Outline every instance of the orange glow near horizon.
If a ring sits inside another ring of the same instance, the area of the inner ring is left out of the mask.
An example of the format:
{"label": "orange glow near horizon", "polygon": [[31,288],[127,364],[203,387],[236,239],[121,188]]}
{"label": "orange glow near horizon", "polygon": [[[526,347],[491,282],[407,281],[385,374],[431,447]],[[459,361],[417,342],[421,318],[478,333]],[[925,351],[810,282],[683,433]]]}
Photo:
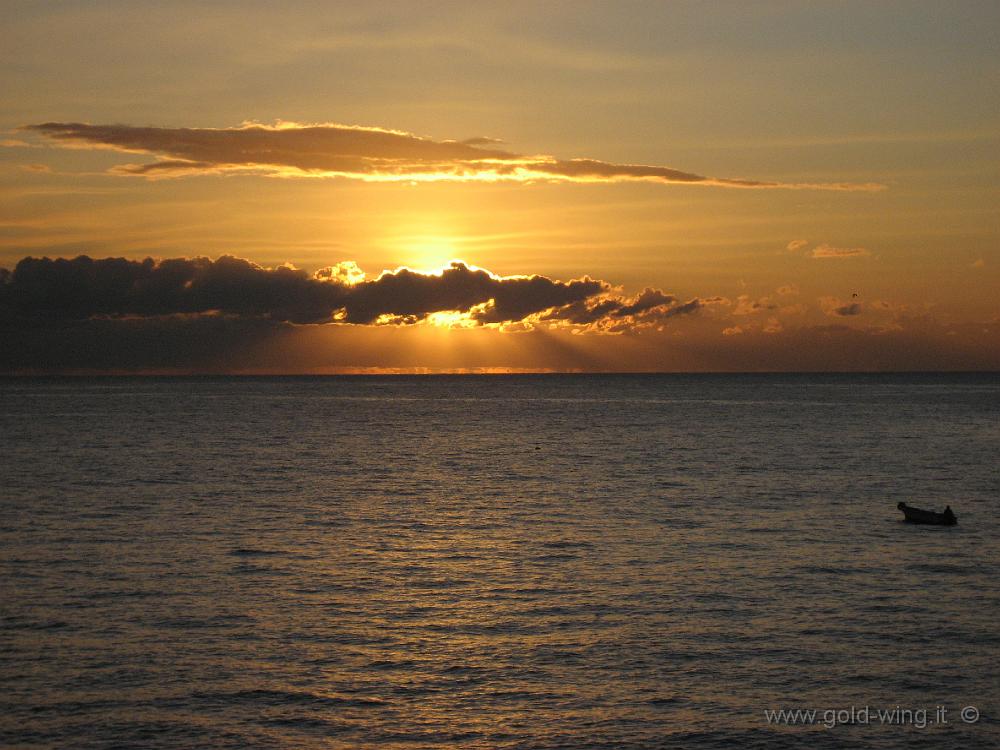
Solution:
{"label": "orange glow near horizon", "polygon": [[[0,117],[0,313],[12,319],[1,340],[24,339],[9,368],[87,369],[98,353],[148,327],[152,339],[216,325],[218,342],[199,329],[173,359],[153,352],[133,365],[109,356],[107,370],[145,369],[250,367],[241,354],[251,349],[272,368],[621,369],[1000,369],[1000,258],[997,97],[981,73],[995,60],[996,10],[983,5],[955,14],[920,0],[921,11],[904,14],[884,3],[850,11],[808,4],[783,10],[793,24],[776,27],[771,9],[648,4],[623,15],[613,4],[532,7],[530,25],[504,11],[466,3],[458,13],[429,8],[289,7],[259,28],[234,8],[221,8],[203,34],[187,34],[192,19],[164,6],[159,24],[119,0],[98,9],[13,7],[0,27],[9,59],[0,74],[11,104]],[[62,277],[50,295],[85,302],[57,305],[26,275],[10,306],[1,296],[23,258],[77,258],[169,261],[230,256],[272,270],[288,264],[302,270],[278,284],[225,273],[210,295],[158,295],[139,278],[119,287],[119,278]],[[21,321],[92,315],[85,330],[108,329],[111,341],[51,341]],[[533,278],[558,283],[555,295],[533,283],[507,284],[490,306],[496,281]],[[490,280],[453,278],[435,285],[457,261]],[[264,349],[308,338],[313,342],[284,360]],[[368,286],[404,268],[426,277]],[[341,330],[328,336],[296,329],[321,323]],[[581,296],[565,288],[589,280],[601,286]],[[891,38],[894,66],[875,65]],[[222,309],[211,321],[184,317]],[[313,280],[345,287],[316,289]]]}

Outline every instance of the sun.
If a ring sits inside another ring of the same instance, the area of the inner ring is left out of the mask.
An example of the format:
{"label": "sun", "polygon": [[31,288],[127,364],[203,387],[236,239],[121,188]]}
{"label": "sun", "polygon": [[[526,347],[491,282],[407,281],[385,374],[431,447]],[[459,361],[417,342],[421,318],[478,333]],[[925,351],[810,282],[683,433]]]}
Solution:
{"label": "sun", "polygon": [[403,246],[401,255],[405,265],[416,270],[436,272],[448,267],[460,254],[457,243],[450,238],[438,236],[427,236],[414,238]]}

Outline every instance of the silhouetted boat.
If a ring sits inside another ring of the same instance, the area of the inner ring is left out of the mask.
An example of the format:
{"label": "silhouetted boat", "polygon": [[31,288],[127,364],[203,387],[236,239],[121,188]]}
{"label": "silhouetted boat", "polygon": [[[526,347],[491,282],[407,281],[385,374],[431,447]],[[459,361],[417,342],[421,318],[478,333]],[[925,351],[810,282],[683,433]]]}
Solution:
{"label": "silhouetted boat", "polygon": [[897,506],[904,514],[907,522],[922,524],[945,525],[956,525],[957,519],[950,506],[946,506],[945,512],[939,513],[909,506],[904,502],[899,502]]}

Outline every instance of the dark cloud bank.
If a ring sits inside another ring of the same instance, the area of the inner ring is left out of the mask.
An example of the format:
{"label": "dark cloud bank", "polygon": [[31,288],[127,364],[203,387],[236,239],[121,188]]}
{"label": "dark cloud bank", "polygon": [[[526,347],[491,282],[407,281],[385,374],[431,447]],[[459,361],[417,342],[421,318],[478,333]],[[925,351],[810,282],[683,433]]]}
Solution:
{"label": "dark cloud bank", "polygon": [[607,282],[586,277],[562,282],[538,275],[501,277],[456,261],[439,273],[421,273],[404,267],[367,280],[354,263],[344,263],[311,273],[288,266],[265,268],[237,257],[127,260],[81,256],[73,259],[23,258],[12,271],[0,268],[0,330],[8,344],[0,349],[0,366],[8,369],[67,366],[104,368],[163,367],[204,359],[213,353],[260,346],[265,340],[301,327],[360,328],[410,327],[437,313],[461,313],[470,326],[511,325],[522,328],[561,326],[612,333],[654,325],[668,318],[696,311],[703,304],[698,298],[684,303],[659,290],[648,289],[632,298],[615,295]]}
{"label": "dark cloud bank", "polygon": [[[692,327],[673,325],[678,316],[691,317],[715,305],[714,319],[732,302],[719,297],[683,300],[651,287],[632,297],[622,296],[608,282],[587,277],[562,282],[539,275],[502,277],[457,262],[437,274],[398,269],[367,280],[353,263],[343,263],[311,274],[289,267],[265,268],[236,257],[131,260],[82,256],[72,259],[24,258],[13,270],[0,269],[0,372],[306,372],[326,368],[418,368],[505,367],[566,370],[814,370],[997,369],[1000,365],[999,325],[971,326],[956,332],[928,319],[901,320],[897,328],[802,327],[772,336],[765,333],[728,337],[701,326],[697,335],[685,334]],[[448,332],[446,348],[434,351],[416,324],[442,312],[459,312],[470,329]],[[834,302],[837,317],[851,317],[861,312],[860,304]],[[483,329],[498,325],[523,334],[491,336],[484,347]],[[571,332],[626,333],[642,331],[647,335],[616,336],[575,336]]]}
{"label": "dark cloud bank", "polygon": [[[11,272],[0,268],[0,320],[8,324],[30,322],[36,324],[103,318],[150,318],[175,315],[213,315],[298,324],[415,324],[436,312],[464,312],[477,324],[515,323],[545,312],[543,319],[589,325],[602,321],[636,321],[654,314],[667,317],[698,308],[698,300],[680,306],[674,296],[649,288],[633,299],[613,296],[608,282],[585,277],[564,282],[537,275],[500,277],[457,261],[439,273],[421,273],[404,267],[365,281],[352,263],[325,268],[312,275],[291,267],[264,268],[246,260],[234,257],[153,260],[99,259],[82,256],[72,259],[24,258]],[[344,270],[358,274],[351,280]]]}

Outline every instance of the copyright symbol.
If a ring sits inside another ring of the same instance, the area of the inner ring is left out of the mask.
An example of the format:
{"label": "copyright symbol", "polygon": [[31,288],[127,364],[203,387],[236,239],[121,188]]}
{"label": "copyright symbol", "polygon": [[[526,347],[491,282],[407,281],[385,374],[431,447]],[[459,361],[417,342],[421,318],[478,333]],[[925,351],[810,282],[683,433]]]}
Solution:
{"label": "copyright symbol", "polygon": [[966,723],[976,723],[980,717],[980,711],[974,706],[967,706],[962,708],[960,714],[962,720]]}

